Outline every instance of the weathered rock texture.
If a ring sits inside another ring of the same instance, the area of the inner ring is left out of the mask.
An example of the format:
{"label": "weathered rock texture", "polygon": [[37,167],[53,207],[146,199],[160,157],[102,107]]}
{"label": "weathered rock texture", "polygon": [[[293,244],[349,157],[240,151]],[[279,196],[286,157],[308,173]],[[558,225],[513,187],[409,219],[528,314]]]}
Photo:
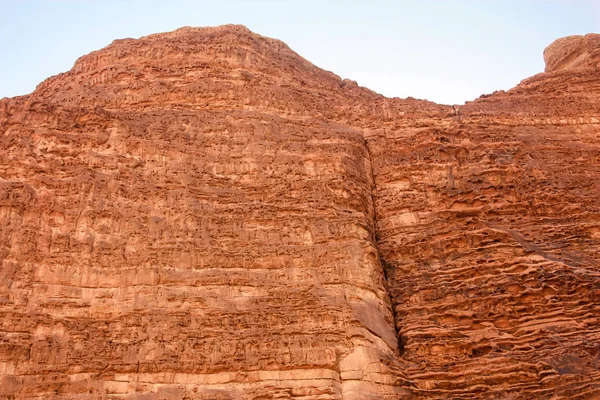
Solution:
{"label": "weathered rock texture", "polygon": [[366,135],[374,172],[378,246],[388,268],[388,283],[401,339],[401,356],[408,363],[404,372],[415,386],[414,393],[427,398],[447,398],[600,399],[600,139],[599,119],[600,101],[600,70],[591,67],[536,75],[510,91],[479,99],[462,107],[460,121],[440,118],[408,121],[404,126],[378,129]]}
{"label": "weathered rock texture", "polygon": [[546,67],[545,71],[549,72],[587,67],[599,68],[600,64],[600,34],[590,34],[583,36],[571,36],[559,39],[546,48],[544,52],[544,59],[546,63]]}
{"label": "weathered rock texture", "polygon": [[16,399],[47,398],[242,399],[557,398],[590,399],[600,397],[600,139],[599,132],[600,88],[598,35],[561,39],[546,49],[547,72],[528,79],[512,90],[483,97],[462,107],[458,116],[450,107],[419,100],[388,99],[312,65],[279,41],[259,36],[238,25],[213,28],[186,28],[133,40],[121,40],[78,60],[71,71],[46,80],[30,95],[0,101],[0,397]]}

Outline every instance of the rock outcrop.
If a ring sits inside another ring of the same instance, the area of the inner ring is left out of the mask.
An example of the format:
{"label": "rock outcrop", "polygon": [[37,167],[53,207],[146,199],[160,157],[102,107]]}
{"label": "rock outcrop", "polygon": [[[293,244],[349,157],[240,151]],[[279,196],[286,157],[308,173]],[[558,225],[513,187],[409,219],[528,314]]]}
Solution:
{"label": "rock outcrop", "polygon": [[409,363],[404,372],[415,386],[413,392],[426,398],[594,399],[600,397],[600,320],[600,167],[600,132],[597,112],[600,108],[599,69],[542,74],[525,81],[511,91],[482,98],[463,106],[453,120],[443,118],[412,122],[399,129],[380,129],[365,136],[371,153],[375,185],[378,245],[388,269],[387,276],[401,342],[402,359]]}
{"label": "rock outcrop", "polygon": [[586,67],[596,69],[600,66],[600,34],[589,34],[584,36],[575,35],[559,39],[546,48],[544,52],[544,58],[546,65],[545,71],[550,72],[562,70],[569,70]]}
{"label": "rock outcrop", "polygon": [[79,59],[71,71],[46,80],[30,95],[0,101],[0,397],[16,399],[47,398],[242,399],[557,398],[590,399],[600,397],[600,127],[600,83],[597,35],[558,40],[544,52],[548,72],[528,79],[510,91],[485,96],[454,111],[451,107],[413,99],[389,99],[312,65],[277,40],[261,37],[239,25],[188,29],[120,41]]}

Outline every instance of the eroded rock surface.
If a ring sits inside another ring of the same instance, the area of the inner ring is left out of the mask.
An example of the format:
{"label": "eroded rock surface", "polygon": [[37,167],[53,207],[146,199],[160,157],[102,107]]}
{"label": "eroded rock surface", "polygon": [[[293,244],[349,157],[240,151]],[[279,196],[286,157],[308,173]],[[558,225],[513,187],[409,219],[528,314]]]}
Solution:
{"label": "eroded rock surface", "polygon": [[550,72],[562,70],[569,70],[586,67],[596,69],[600,66],[600,34],[589,34],[584,36],[576,35],[558,39],[544,50],[544,59],[546,63],[545,71]]}
{"label": "eroded rock surface", "polygon": [[412,99],[388,99],[312,65],[279,41],[262,37],[238,25],[213,28],[186,28],[133,40],[121,40],[78,60],[71,71],[46,80],[30,95],[0,101],[0,397],[19,399],[39,398],[250,399],[560,398],[590,399],[600,397],[600,308],[600,144],[598,122],[600,82],[594,56],[600,48],[594,36],[557,41],[545,51],[548,72],[523,81],[518,87],[467,103],[456,116],[451,107]]}
{"label": "eroded rock surface", "polygon": [[[343,82],[307,63],[280,42],[256,36],[241,26],[205,29],[188,28],[135,41],[119,41],[78,61],[72,71],[44,82],[31,96],[3,101],[1,159],[2,348],[2,395],[20,397],[123,396],[134,393],[154,393],[158,398],[247,399],[280,398],[356,398],[395,395],[399,390],[384,360],[393,358],[397,345],[383,272],[375,245],[369,157],[361,131],[317,115],[317,106],[333,99],[324,95]],[[295,96],[302,84],[305,88],[303,102]]]}
{"label": "eroded rock surface", "polygon": [[405,372],[415,386],[413,393],[422,398],[546,398],[591,399],[599,397],[600,341],[600,277],[599,272],[600,252],[600,131],[596,115],[599,108],[598,69],[573,73],[560,72],[539,75],[526,81],[513,90],[477,100],[462,107],[460,119],[440,119],[372,132],[367,138],[376,184],[375,194],[378,245],[388,269],[387,276],[401,342],[402,359],[408,363]]}

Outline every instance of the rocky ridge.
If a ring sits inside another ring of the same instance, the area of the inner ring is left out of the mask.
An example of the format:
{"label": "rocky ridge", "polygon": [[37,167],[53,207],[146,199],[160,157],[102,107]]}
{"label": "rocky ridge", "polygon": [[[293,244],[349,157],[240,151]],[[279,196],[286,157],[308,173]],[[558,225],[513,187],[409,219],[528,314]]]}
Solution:
{"label": "rocky ridge", "polygon": [[312,65],[279,41],[254,34],[244,27],[230,25],[213,28],[183,28],[173,32],[117,41],[78,60],[72,70],[46,80],[30,95],[0,101],[0,396],[8,398],[304,399],[491,398],[595,398],[599,396],[600,192],[599,87],[598,71],[599,34],[560,39],[545,50],[546,71],[505,92],[498,92],[464,105],[457,116],[451,107],[413,99],[389,99]]}

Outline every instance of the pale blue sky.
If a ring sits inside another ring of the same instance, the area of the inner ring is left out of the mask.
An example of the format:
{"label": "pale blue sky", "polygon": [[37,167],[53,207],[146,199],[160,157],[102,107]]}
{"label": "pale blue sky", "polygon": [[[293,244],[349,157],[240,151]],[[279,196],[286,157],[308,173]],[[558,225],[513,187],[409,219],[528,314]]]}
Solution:
{"label": "pale blue sky", "polygon": [[315,64],[387,96],[424,98],[441,103],[462,103],[495,90],[511,88],[524,78],[543,71],[542,50],[555,39],[563,36],[600,31],[600,0],[502,0],[326,1],[255,1],[228,0],[200,1],[174,0],[164,1],[142,0],[105,1],[63,0],[0,0],[0,98],[30,93],[44,78],[70,69],[77,57],[108,45],[113,39],[131,37],[172,30],[182,26],[210,26],[232,23],[244,24],[254,32],[283,40],[294,50]]}

